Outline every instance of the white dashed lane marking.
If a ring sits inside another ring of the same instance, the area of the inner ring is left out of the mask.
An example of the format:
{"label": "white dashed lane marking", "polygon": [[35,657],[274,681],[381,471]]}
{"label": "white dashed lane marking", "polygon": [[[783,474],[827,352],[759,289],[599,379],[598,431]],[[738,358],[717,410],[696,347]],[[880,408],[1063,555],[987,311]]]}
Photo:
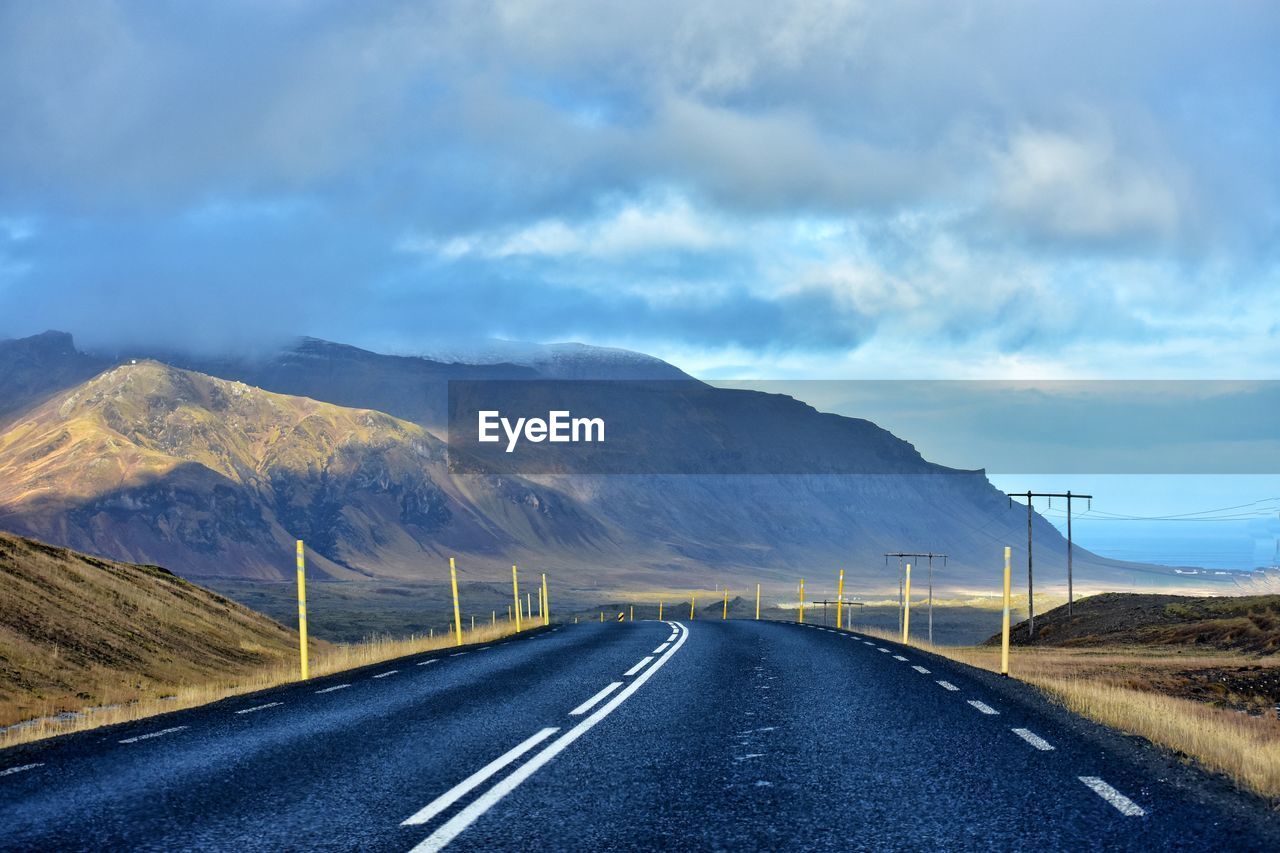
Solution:
{"label": "white dashed lane marking", "polygon": [[439,659],[431,659],[429,660],[421,661],[416,664],[418,666],[423,666],[439,662]]}
{"label": "white dashed lane marking", "polygon": [[608,696],[617,689],[622,686],[622,682],[613,682],[593,696],[569,712],[571,716],[578,716],[588,711]]}
{"label": "white dashed lane marking", "polygon": [[[467,652],[456,652],[458,653],[453,653],[448,656],[453,657],[461,656],[467,654]],[[536,638],[529,638],[532,639],[538,639]]]}
{"label": "white dashed lane marking", "polygon": [[314,691],[317,694],[324,694],[347,688],[351,686],[350,684],[341,684]]}
{"label": "white dashed lane marking", "polygon": [[930,674],[930,670],[929,670],[924,667],[919,665],[915,665],[911,668],[918,672],[926,675]]}
{"label": "white dashed lane marking", "polygon": [[131,744],[184,730],[190,727],[184,725],[182,726],[172,727],[149,733],[120,740],[119,743],[124,744]]}
{"label": "white dashed lane marking", "polygon": [[1024,728],[1013,728],[1012,731],[1040,751],[1050,751],[1055,748],[1045,740],[1028,729]]}
{"label": "white dashed lane marking", "polygon": [[1125,816],[1138,817],[1146,814],[1145,810],[1104,781],[1100,777],[1080,776],[1080,781],[1082,782]]}
{"label": "white dashed lane marking", "polygon": [[895,655],[892,657],[896,660],[904,662],[908,660],[903,656],[899,655]]}
{"label": "white dashed lane marking", "polygon": [[241,715],[283,705],[283,702],[273,702],[236,711],[236,714]]}
{"label": "white dashed lane marking", "polygon": [[890,650],[886,648],[880,647],[879,646],[877,650],[883,653],[889,653]]}
{"label": "white dashed lane marking", "polygon": [[395,674],[400,670],[393,670],[381,673],[380,673],[371,677],[375,679],[379,679],[387,677]]}
{"label": "white dashed lane marking", "polygon": [[670,643],[663,643],[653,650],[652,654],[656,655],[660,654],[665,651],[669,644]]}
{"label": "white dashed lane marking", "polygon": [[33,763],[24,765],[12,767],[2,770],[0,770],[0,777],[11,775],[30,770],[42,766],[44,766],[43,763]]}
{"label": "white dashed lane marking", "polygon": [[627,671],[624,673],[624,677],[629,677],[634,675],[644,668],[649,663],[654,659],[652,655],[645,657]]}
{"label": "white dashed lane marking", "polygon": [[970,705],[984,714],[991,715],[999,715],[998,711],[983,702],[979,700],[967,700]]}
{"label": "white dashed lane marking", "polygon": [[951,691],[957,691],[960,689],[953,684],[947,681],[943,680],[939,680],[937,683],[946,690]]}

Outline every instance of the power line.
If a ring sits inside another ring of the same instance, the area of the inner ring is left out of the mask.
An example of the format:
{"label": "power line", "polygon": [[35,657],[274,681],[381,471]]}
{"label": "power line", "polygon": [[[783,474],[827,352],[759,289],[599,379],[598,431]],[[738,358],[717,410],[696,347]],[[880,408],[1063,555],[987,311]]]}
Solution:
{"label": "power line", "polygon": [[1013,497],[1025,494],[1027,502],[1027,545],[1028,591],[1028,626],[1030,639],[1034,640],[1035,636],[1032,561],[1032,531],[1034,511],[1033,502],[1034,497],[1049,497],[1050,505],[1053,497],[1067,498],[1067,536],[1068,616],[1072,616],[1073,604],[1073,574],[1072,503],[1073,499],[1084,499],[1090,502],[1087,506],[1091,509],[1092,495],[1073,494],[1070,490],[1064,493],[1035,493],[1029,490],[1024,493],[1007,493],[1011,507]]}

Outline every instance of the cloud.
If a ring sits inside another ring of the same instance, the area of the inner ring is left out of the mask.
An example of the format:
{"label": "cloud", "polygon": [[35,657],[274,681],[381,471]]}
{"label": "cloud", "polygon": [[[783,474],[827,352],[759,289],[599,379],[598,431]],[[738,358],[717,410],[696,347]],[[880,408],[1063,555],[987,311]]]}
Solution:
{"label": "cloud", "polygon": [[315,4],[236,2],[172,9],[138,1],[0,5],[0,221],[39,223],[28,238],[0,240],[0,311],[9,334],[65,325],[100,339],[164,331],[179,340],[242,341],[278,328],[366,342],[451,331],[544,339],[574,337],[680,354],[699,364],[888,370],[980,364],[991,370],[1044,369],[1069,356],[1078,369],[1196,367],[1192,353],[1207,350],[1238,367],[1275,350],[1275,336],[1252,319],[1273,294],[1280,265],[1280,162],[1275,159],[1278,16],[1267,2],[1169,12],[1161,3],[1016,5],[978,0],[953,4],[667,0],[602,8],[596,2]]}

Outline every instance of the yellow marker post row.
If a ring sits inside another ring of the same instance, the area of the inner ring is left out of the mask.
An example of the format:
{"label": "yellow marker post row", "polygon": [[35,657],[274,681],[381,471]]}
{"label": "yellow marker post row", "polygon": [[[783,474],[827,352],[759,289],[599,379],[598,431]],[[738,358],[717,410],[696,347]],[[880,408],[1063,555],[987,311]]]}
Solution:
{"label": "yellow marker post row", "polygon": [[456,567],[455,558],[450,557],[450,567],[456,641],[456,645],[461,646],[463,642],[462,626],[460,618],[460,610]]}
{"label": "yellow marker post row", "polygon": [[911,563],[906,563],[903,628],[902,639],[903,644],[908,644],[909,638],[910,602],[911,576]]}
{"label": "yellow marker post row", "polygon": [[300,651],[300,672],[302,680],[307,680],[309,676],[308,643],[305,579],[305,549],[303,540],[299,539],[296,544],[297,591],[298,601],[298,624]]}
{"label": "yellow marker post row", "polygon": [[1011,583],[1011,548],[1007,546],[1004,549],[1003,597],[1001,664],[1000,673],[1008,677],[1009,671],[1010,617]]}
{"label": "yellow marker post row", "polygon": [[512,569],[513,593],[516,632],[520,632],[522,623],[521,614],[521,606],[519,601],[518,580],[517,566],[513,564]]}
{"label": "yellow marker post row", "polygon": [[844,571],[842,568],[839,572],[837,599],[837,630],[843,627],[842,623],[843,603]]}

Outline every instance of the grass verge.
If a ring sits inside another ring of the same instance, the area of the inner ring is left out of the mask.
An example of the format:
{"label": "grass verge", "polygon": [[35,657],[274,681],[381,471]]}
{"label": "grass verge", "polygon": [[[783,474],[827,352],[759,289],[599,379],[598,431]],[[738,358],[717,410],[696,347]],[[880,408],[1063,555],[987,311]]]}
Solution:
{"label": "grass verge", "polygon": [[[152,698],[106,707],[89,708],[74,714],[48,715],[0,731],[0,749],[63,734],[136,720],[169,712],[199,706],[235,696],[247,694],[297,681],[298,669],[296,663],[262,667],[236,679],[178,688],[164,698]],[[328,675],[415,654],[455,647],[456,641],[452,635],[436,636],[412,636],[405,638],[377,637],[358,643],[331,645],[310,659],[309,667],[312,678]],[[506,622],[493,626],[484,626],[463,633],[464,645],[490,642],[516,633],[514,626]]]}
{"label": "grass verge", "polygon": [[[1239,655],[1198,653],[1189,655],[1146,649],[1087,650],[1043,648],[1012,648],[1009,675],[1034,686],[1070,711],[1120,731],[1139,736],[1232,779],[1237,786],[1266,798],[1274,806],[1280,805],[1280,722],[1272,716],[1259,716],[1157,692],[1162,679],[1144,675],[1144,670],[1167,670],[1240,659]],[[914,646],[952,660],[998,673],[1001,650],[993,647],[945,647],[912,642]],[[856,631],[898,643],[902,637],[895,632],[861,628]]]}

